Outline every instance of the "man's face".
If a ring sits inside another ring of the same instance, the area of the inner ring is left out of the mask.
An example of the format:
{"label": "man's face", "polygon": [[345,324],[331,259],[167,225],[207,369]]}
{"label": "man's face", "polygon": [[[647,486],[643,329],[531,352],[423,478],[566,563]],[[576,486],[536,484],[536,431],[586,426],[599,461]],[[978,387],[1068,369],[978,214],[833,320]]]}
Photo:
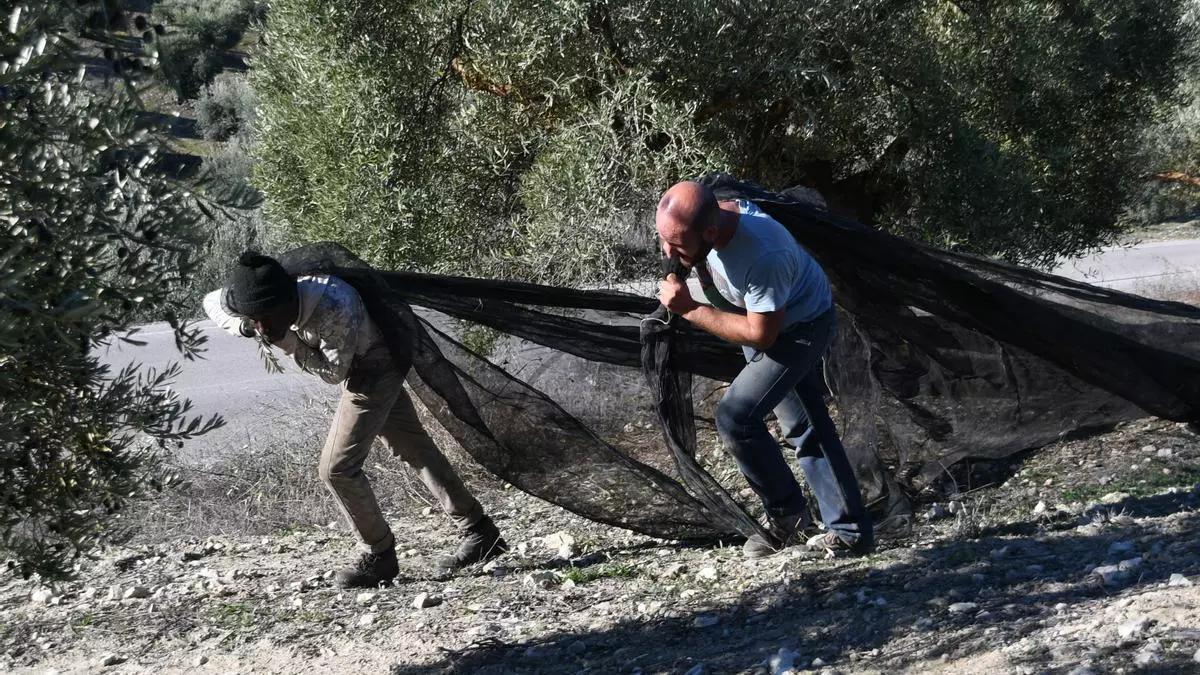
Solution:
{"label": "man's face", "polygon": [[292,324],[296,321],[298,313],[297,303],[291,302],[275,306],[269,310],[261,317],[250,317],[256,331],[270,342],[277,342],[283,338]]}
{"label": "man's face", "polygon": [[709,232],[709,227],[699,231],[689,227],[684,223],[661,212],[656,216],[656,227],[664,255],[668,258],[677,256],[684,265],[690,268],[694,266],[695,262],[706,256],[712,247],[712,242],[715,237],[715,232]]}

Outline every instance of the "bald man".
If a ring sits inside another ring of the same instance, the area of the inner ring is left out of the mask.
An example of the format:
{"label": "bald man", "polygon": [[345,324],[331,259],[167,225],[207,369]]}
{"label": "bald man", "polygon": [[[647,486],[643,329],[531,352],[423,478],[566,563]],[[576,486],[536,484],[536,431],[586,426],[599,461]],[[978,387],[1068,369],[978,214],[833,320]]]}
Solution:
{"label": "bald man", "polygon": [[835,314],[829,282],[820,266],[784,227],[748,200],[718,202],[711,190],[695,182],[681,182],[664,192],[656,213],[656,226],[664,254],[693,269],[711,305],[695,302],[684,283],[673,274],[660,284],[659,298],[663,305],[695,326],[742,347],[747,363],[717,407],[716,426],[746,479],[765,505],[764,527],[770,537],[752,536],[744,546],[745,555],[755,558],[770,555],[798,541],[812,521],[800,487],[763,419],[773,410],[815,496],[826,531],[807,540],[807,545],[836,553],[866,553],[874,549],[873,527],[861,499],[858,484],[825,403],[821,364],[835,332]]}

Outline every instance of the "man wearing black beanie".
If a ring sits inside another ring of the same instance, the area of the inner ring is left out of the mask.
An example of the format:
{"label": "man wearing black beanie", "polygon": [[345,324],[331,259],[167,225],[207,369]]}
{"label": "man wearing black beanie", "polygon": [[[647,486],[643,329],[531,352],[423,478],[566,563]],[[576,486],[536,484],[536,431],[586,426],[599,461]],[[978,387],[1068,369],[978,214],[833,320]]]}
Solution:
{"label": "man wearing black beanie", "polygon": [[375,438],[380,435],[395,454],[412,467],[445,511],[465,533],[456,552],[437,561],[435,572],[444,574],[494,557],[507,550],[498,530],[421,425],[410,398],[403,386],[404,374],[393,362],[392,355],[353,286],[333,275],[293,277],[273,258],[249,251],[239,257],[224,287],[205,296],[204,311],[221,327],[234,334],[262,339],[292,356],[302,369],[342,388],[342,395],[321,455],[319,472],[359,540],[363,552],[354,564],[337,572],[336,581],[342,587],[373,587],[398,575],[394,536],[384,518],[362,467]]}

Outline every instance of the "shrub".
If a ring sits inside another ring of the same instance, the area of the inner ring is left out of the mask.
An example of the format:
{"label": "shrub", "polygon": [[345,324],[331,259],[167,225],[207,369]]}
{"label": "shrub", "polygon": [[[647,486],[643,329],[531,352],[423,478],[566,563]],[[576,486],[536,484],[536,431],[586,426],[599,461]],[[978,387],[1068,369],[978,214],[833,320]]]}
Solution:
{"label": "shrub", "polygon": [[[221,423],[190,416],[190,404],[168,389],[176,368],[157,372],[132,365],[117,372],[100,363],[99,352],[108,341],[126,339],[133,325],[148,317],[170,323],[185,359],[193,357],[204,340],[180,318],[190,308],[176,296],[196,267],[195,251],[203,244],[206,214],[252,201],[214,201],[204,196],[205,184],[185,185],[156,170],[156,160],[166,152],[161,135],[144,120],[130,86],[96,91],[85,78],[90,54],[46,9],[60,4],[43,0],[3,6],[10,29],[0,34],[0,50],[16,56],[0,76],[0,185],[0,482],[0,549],[24,575],[37,572],[50,577],[69,574],[71,560],[111,535],[111,517],[137,495],[170,482],[170,474],[159,467],[162,451]],[[89,40],[104,40],[113,60],[126,58],[120,38],[89,29]],[[85,14],[113,2],[84,1],[74,5]],[[157,441],[145,450],[133,443],[140,436]]]}
{"label": "shrub", "polygon": [[510,275],[551,280],[605,278],[623,269],[647,269],[654,251],[633,233],[645,229],[659,192],[673,180],[721,169],[776,189],[801,184],[819,189],[835,210],[879,227],[964,251],[1038,264],[1108,241],[1122,231],[1119,214],[1147,171],[1139,148],[1144,130],[1159,120],[1185,69],[1196,57],[1194,25],[1180,18],[1192,0],[1110,0],[928,3],[821,1],[711,4],[636,0],[600,3],[488,0],[472,3],[276,0],[251,78],[261,99],[258,183],[267,195],[267,212],[306,239],[336,238],[377,264]]}
{"label": "shrub", "polygon": [[207,86],[196,105],[197,121],[204,139],[212,141],[226,141],[236,136],[248,139],[254,118],[256,105],[254,94],[243,75],[234,73],[223,73],[216,76],[212,83]]}

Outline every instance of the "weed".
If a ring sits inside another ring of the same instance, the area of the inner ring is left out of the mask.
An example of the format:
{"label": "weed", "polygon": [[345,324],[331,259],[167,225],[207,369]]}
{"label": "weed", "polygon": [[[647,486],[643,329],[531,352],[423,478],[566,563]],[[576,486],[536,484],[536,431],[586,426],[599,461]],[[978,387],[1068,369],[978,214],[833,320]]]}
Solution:
{"label": "weed", "polygon": [[1189,487],[1200,482],[1200,467],[1173,468],[1169,474],[1162,473],[1163,464],[1150,461],[1146,470],[1124,476],[1106,485],[1092,485],[1078,486],[1062,491],[1061,498],[1065,501],[1087,502],[1105,494],[1113,492],[1123,492],[1135,497],[1148,496],[1170,487]]}
{"label": "weed", "polygon": [[255,624],[255,609],[245,603],[223,603],[209,610],[214,621],[226,628],[246,628]]}

